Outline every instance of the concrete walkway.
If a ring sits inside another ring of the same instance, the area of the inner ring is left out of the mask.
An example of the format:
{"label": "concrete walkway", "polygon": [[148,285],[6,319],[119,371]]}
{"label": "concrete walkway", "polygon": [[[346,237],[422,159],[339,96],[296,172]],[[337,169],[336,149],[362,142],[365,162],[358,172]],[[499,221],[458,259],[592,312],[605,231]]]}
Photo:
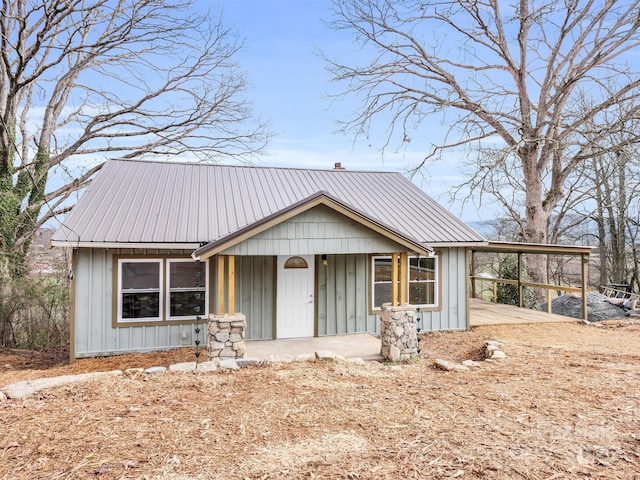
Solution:
{"label": "concrete walkway", "polygon": [[343,335],[303,338],[246,341],[246,356],[269,360],[284,356],[292,356],[308,354],[313,354],[318,351],[328,351],[335,355],[341,356],[345,358],[361,358],[365,360],[381,360],[380,352],[381,340],[372,334],[353,334],[349,335]]}

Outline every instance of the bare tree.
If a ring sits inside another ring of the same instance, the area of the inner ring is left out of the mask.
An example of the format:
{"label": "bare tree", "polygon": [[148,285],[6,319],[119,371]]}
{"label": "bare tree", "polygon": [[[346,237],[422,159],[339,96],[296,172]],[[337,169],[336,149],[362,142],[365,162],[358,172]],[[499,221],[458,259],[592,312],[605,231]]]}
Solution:
{"label": "bare tree", "polygon": [[[477,155],[476,176],[471,182],[474,187],[504,194],[514,181],[524,186],[523,197],[510,213],[513,218],[522,218],[523,240],[536,243],[549,243],[549,220],[565,196],[567,181],[578,166],[609,148],[609,144],[600,142],[620,129],[627,119],[638,117],[640,108],[638,63],[630,58],[632,50],[640,46],[640,0],[522,0],[508,4],[499,0],[446,0],[434,1],[396,0],[334,0],[334,29],[350,31],[362,48],[360,58],[368,58],[361,66],[328,59],[334,79],[346,85],[343,95],[357,96],[361,103],[354,116],[344,121],[344,130],[367,135],[377,117],[390,122],[386,144],[411,136],[425,123],[440,118],[450,126],[446,135],[415,169],[420,169],[431,159],[454,147],[466,146],[472,149],[492,148],[492,155]],[[610,123],[600,123],[606,113],[620,103],[630,106],[627,111]],[[545,281],[545,263],[531,261],[530,266],[534,281]],[[496,189],[497,172],[511,174],[503,189]],[[583,96],[590,98],[591,109],[581,109]],[[594,120],[598,122],[598,131],[590,130]]]}
{"label": "bare tree", "polygon": [[5,279],[21,275],[25,254],[35,231],[52,217],[71,209],[70,195],[88,184],[106,156],[126,158],[167,158],[180,155],[211,162],[225,156],[245,158],[263,149],[268,139],[265,125],[252,119],[250,106],[243,95],[247,80],[235,61],[241,44],[235,34],[223,26],[218,16],[197,11],[191,0],[3,0],[0,15],[0,254],[0,278]]}

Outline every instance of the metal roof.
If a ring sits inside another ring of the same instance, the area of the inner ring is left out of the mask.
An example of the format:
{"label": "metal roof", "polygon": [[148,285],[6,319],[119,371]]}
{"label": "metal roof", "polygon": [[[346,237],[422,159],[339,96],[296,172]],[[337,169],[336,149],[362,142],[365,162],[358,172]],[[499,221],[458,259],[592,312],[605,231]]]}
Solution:
{"label": "metal roof", "polygon": [[427,246],[485,243],[485,239],[399,173],[219,165],[122,160],[108,160],[51,240],[54,245],[67,243],[78,245],[127,243],[132,244],[201,245],[222,240],[316,195],[323,193],[377,224],[386,226],[398,235]]}

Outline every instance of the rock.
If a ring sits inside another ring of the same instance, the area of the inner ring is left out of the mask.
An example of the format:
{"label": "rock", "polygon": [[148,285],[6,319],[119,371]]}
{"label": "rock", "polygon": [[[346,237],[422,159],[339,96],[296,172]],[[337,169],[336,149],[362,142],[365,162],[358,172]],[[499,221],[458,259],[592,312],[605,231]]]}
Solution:
{"label": "rock", "polygon": [[43,378],[35,380],[18,382],[13,384],[7,385],[2,388],[3,394],[12,399],[20,399],[28,397],[44,389],[72,383],[80,383],[96,379],[106,378],[105,377],[122,375],[124,373],[120,370],[105,372],[95,372],[76,375],[69,375],[47,378]]}
{"label": "rock", "polygon": [[220,333],[220,332],[215,334],[215,338],[217,342],[219,342],[223,343],[229,340],[230,334],[228,333]]}
{"label": "rock", "polygon": [[401,357],[401,351],[397,346],[393,345],[391,345],[389,351],[389,360],[395,362],[400,361]]}
{"label": "rock", "polygon": [[236,358],[236,354],[235,350],[231,347],[227,346],[220,352],[219,356],[222,358]]}
{"label": "rock", "polygon": [[219,365],[218,365],[220,369],[237,370],[239,367],[236,360],[231,358],[220,359]]}
{"label": "rock", "polygon": [[267,360],[270,363],[292,363],[294,359],[294,357],[290,355],[279,355],[273,354],[268,357]]}
{"label": "rock", "polygon": [[388,369],[392,371],[402,371],[402,367],[399,365],[391,365],[387,367],[389,368]]}
{"label": "rock", "polygon": [[[587,306],[588,320],[592,322],[613,319],[624,318],[625,314],[625,309],[610,303],[609,297],[598,292],[587,292]],[[552,300],[552,313],[562,315],[579,319],[583,319],[582,310],[582,297],[578,294],[566,294]],[[540,308],[545,312],[547,311],[547,304],[542,304]]]}
{"label": "rock", "polygon": [[335,360],[336,358],[334,354],[332,352],[328,351],[315,351],[315,356],[317,360]]}
{"label": "rock", "polygon": [[236,359],[236,363],[240,368],[245,367],[249,365],[259,365],[263,363],[263,362],[264,361],[259,358],[255,357],[248,357],[244,358],[240,358]]}
{"label": "rock", "polygon": [[347,357],[346,362],[349,363],[360,365],[364,365],[366,363],[362,358],[358,357],[353,357],[355,358],[348,358]]}
{"label": "rock", "polygon": [[185,363],[181,363],[170,365],[169,367],[169,371],[175,373],[193,372],[195,370],[196,366],[196,362],[183,362]]}
{"label": "rock", "polygon": [[470,368],[476,368],[482,366],[482,362],[480,362],[468,359],[469,360],[464,360],[462,363],[463,366]]}
{"label": "rock", "polygon": [[208,332],[210,336],[215,336],[216,332],[217,334],[219,330],[218,325],[216,322],[209,322],[208,327]]}
{"label": "rock", "polygon": [[145,374],[150,375],[159,375],[164,374],[167,370],[167,368],[162,366],[155,366],[157,367],[153,367],[147,368],[144,372]]}
{"label": "rock", "polygon": [[434,362],[434,366],[435,366],[440,369],[447,371],[449,371],[453,370],[453,364],[443,359],[436,359]]}
{"label": "rock", "polygon": [[498,350],[496,350],[492,352],[489,358],[494,359],[500,359],[498,360],[505,359],[507,357],[504,351]]}
{"label": "rock", "polygon": [[142,368],[129,368],[124,371],[124,375],[129,378],[135,378],[139,376],[144,373],[144,369]]}
{"label": "rock", "polygon": [[462,372],[469,371],[469,368],[463,365],[455,364],[451,362],[441,359],[436,359],[433,364],[438,368],[447,371],[451,371]]}
{"label": "rock", "polygon": [[297,354],[293,359],[293,361],[298,362],[305,362],[312,361],[316,359],[316,355],[314,354]]}
{"label": "rock", "polygon": [[198,372],[210,372],[214,371],[218,369],[218,362],[216,361],[204,361],[206,362],[199,363],[196,368],[195,370]]}

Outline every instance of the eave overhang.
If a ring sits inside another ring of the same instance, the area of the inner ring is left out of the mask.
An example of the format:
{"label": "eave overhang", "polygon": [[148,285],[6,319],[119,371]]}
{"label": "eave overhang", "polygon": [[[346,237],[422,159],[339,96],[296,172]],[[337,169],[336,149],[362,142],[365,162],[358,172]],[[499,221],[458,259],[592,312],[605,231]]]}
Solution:
{"label": "eave overhang", "polygon": [[472,250],[481,252],[504,253],[517,253],[570,255],[583,254],[590,254],[595,247],[587,246],[562,245],[552,244],[519,243],[515,242],[494,242],[490,241],[485,246],[472,247]]}
{"label": "eave overhang", "polygon": [[201,243],[162,243],[140,242],[97,242],[51,240],[50,247],[91,248],[124,249],[161,249],[184,250],[193,250],[200,247]]}

